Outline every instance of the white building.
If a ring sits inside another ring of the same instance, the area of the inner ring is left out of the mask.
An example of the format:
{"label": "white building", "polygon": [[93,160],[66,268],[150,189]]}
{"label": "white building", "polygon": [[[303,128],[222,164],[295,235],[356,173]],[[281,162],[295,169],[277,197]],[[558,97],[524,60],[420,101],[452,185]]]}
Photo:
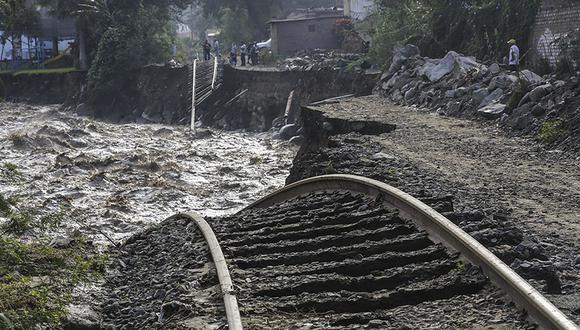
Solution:
{"label": "white building", "polygon": [[344,15],[351,18],[355,20],[362,20],[366,18],[370,14],[374,8],[374,0],[344,0]]}

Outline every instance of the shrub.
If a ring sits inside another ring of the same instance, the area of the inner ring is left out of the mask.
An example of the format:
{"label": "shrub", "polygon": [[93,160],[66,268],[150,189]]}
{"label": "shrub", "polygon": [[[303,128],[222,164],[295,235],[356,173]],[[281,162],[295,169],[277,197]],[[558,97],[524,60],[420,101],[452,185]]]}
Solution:
{"label": "shrub", "polygon": [[555,142],[567,134],[567,131],[563,127],[563,121],[559,119],[549,120],[545,121],[538,133],[538,137],[541,142],[547,144],[551,144]]}
{"label": "shrub", "polygon": [[67,307],[72,301],[72,291],[79,283],[93,280],[104,273],[107,255],[96,253],[79,232],[72,233],[68,247],[58,248],[49,245],[50,238],[26,236],[26,243],[19,236],[25,232],[29,233],[31,229],[44,229],[59,225],[65,214],[61,212],[50,214],[39,218],[31,211],[19,210],[15,198],[6,198],[0,194],[0,215],[9,219],[0,229],[0,329],[19,329],[52,328],[59,329],[67,311]]}

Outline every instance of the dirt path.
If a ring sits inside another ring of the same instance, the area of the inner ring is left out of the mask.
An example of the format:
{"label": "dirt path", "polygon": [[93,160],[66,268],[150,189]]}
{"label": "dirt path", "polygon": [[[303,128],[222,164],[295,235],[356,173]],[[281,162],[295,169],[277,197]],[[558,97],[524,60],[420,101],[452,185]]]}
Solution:
{"label": "dirt path", "polygon": [[380,108],[385,120],[398,126],[394,132],[380,136],[380,143],[391,152],[404,157],[420,167],[434,172],[468,191],[458,188],[457,193],[481,193],[495,197],[495,202],[505,204],[526,228],[542,238],[550,238],[580,247],[580,162],[576,159],[565,159],[557,152],[547,152],[532,141],[506,137],[494,128],[471,121],[441,116],[411,108],[404,108],[388,104],[374,96],[364,100],[376,108]]}

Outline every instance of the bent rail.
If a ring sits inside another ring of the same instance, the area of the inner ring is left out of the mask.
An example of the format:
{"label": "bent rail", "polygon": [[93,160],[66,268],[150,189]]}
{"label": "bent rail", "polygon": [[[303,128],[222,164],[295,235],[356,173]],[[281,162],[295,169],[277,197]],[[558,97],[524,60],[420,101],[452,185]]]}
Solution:
{"label": "bent rail", "polygon": [[372,179],[350,175],[328,175],[306,179],[287,186],[251,204],[248,208],[263,208],[310,192],[329,190],[345,190],[360,193],[379,198],[398,209],[415,221],[429,233],[434,240],[438,241],[451,248],[458,251],[472,263],[482,268],[485,274],[497,285],[519,306],[527,311],[529,316],[543,328],[548,329],[560,329],[573,330],[580,329],[557,308],[527,282],[481,244],[449,220],[433,209],[422,202],[394,187]]}
{"label": "bent rail", "polygon": [[210,226],[200,215],[192,213],[192,214],[179,213],[171,217],[170,219],[178,219],[185,218],[194,221],[202,233],[208,245],[217,271],[224,302],[228,324],[228,329],[233,330],[242,330],[243,328],[238,305],[230,275],[225,258],[214,232],[213,231]]}

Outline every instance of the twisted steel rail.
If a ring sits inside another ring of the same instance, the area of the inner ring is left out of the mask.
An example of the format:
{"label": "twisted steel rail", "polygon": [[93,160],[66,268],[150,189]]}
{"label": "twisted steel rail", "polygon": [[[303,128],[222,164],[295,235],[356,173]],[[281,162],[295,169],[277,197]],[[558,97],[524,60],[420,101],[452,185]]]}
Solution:
{"label": "twisted steel rail", "polygon": [[548,329],[555,329],[576,330],[580,328],[566,316],[540,293],[502,261],[481,244],[449,220],[430,207],[406,193],[387,184],[368,178],[350,175],[328,175],[306,179],[287,186],[251,204],[248,208],[263,208],[305,194],[318,191],[339,190],[345,190],[363,194],[377,198],[401,211],[402,215],[414,221],[429,233],[431,238],[458,252],[473,264],[479,266],[490,279],[494,283],[498,286],[520,307],[527,311],[530,318],[543,328]]}

